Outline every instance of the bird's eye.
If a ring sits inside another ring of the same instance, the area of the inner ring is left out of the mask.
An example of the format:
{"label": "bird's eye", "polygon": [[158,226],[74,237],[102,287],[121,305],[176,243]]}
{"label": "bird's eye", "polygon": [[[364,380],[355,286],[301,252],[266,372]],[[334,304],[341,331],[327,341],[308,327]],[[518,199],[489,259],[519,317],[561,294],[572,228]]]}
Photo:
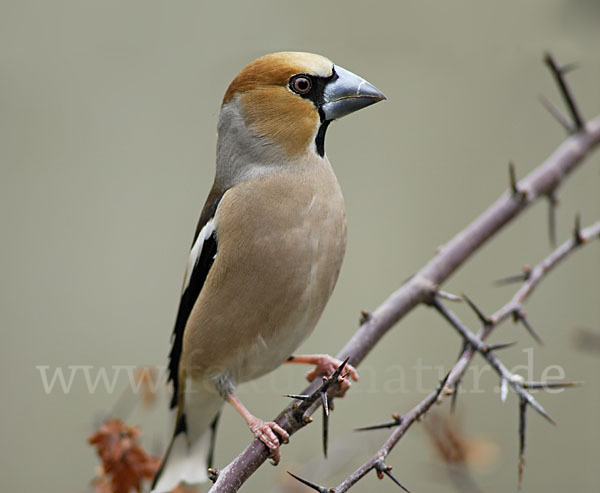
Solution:
{"label": "bird's eye", "polygon": [[312,86],[312,82],[310,78],[306,76],[298,76],[293,78],[291,82],[291,89],[295,92],[299,94],[307,94],[310,90]]}

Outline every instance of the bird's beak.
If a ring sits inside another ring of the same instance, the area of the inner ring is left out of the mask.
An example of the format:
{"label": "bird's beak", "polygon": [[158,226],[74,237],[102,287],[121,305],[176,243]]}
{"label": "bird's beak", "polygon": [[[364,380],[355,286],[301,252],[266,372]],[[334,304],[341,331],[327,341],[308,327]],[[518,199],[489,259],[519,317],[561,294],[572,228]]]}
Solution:
{"label": "bird's beak", "polygon": [[326,120],[332,120],[337,119],[387,98],[374,86],[362,78],[347,70],[335,65],[334,70],[338,77],[327,84],[324,89],[324,102],[321,108],[324,113]]}

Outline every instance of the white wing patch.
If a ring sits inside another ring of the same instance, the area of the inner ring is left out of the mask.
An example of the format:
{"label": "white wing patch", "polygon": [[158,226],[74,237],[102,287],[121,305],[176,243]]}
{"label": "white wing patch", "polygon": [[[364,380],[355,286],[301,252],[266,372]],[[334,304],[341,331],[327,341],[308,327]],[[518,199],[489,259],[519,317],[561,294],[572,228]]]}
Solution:
{"label": "white wing patch", "polygon": [[[201,230],[192,248],[189,256],[184,280],[183,291],[187,289],[194,269],[200,257],[204,243],[213,233],[216,227],[215,218],[211,218]],[[216,253],[214,257],[216,259]]]}

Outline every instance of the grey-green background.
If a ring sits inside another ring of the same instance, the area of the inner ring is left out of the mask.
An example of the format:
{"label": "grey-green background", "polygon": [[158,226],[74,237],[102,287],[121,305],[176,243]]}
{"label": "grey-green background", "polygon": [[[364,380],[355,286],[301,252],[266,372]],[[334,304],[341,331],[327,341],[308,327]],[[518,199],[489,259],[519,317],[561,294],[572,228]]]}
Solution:
{"label": "grey-green background", "polygon": [[[556,89],[541,60],[546,49],[563,61],[579,61],[582,68],[569,76],[585,116],[600,113],[600,2],[594,0],[430,1],[363,2],[351,1],[248,2],[154,1],[0,1],[0,148],[1,286],[0,473],[3,492],[87,492],[98,461],[85,439],[127,386],[121,377],[113,394],[102,389],[90,394],[80,373],[67,394],[57,389],[46,395],[37,366],[93,365],[93,370],[114,365],[164,365],[191,235],[213,175],[216,119],[226,85],[247,62],[269,51],[292,50],[316,51],[367,78],[387,94],[388,100],[331,126],[326,147],[346,197],[349,228],[348,250],[338,286],[314,335],[301,347],[304,352],[336,352],[356,327],[360,309],[372,309],[507,187],[507,161],[515,160],[520,177],[544,159],[565,136],[536,99],[541,92],[560,104]],[[537,379],[549,365],[559,364],[569,379],[585,380],[585,387],[556,395],[539,393],[539,399],[559,423],[556,428],[530,413],[524,491],[597,491],[600,450],[600,355],[576,347],[573,334],[577,326],[600,331],[600,266],[598,245],[592,245],[569,260],[537,292],[526,309],[547,344],[533,349],[533,373]],[[283,461],[277,469],[266,464],[247,484],[244,491],[301,491],[286,480],[286,469],[332,486],[373,453],[388,432],[357,436],[351,428],[388,419],[392,411],[405,412],[437,383],[437,370],[425,370],[419,383],[417,365],[450,367],[461,345],[450,327],[427,309],[417,309],[387,336],[361,367],[363,378],[335,410],[331,427],[331,459],[320,461],[320,417],[282,449]],[[494,376],[487,370],[478,386],[483,392],[462,395],[458,413],[465,436],[484,441],[495,454],[473,466],[473,476],[483,491],[516,491],[517,451],[517,404],[514,394],[501,406]],[[468,293],[490,312],[507,300],[513,288],[492,288],[490,280],[512,273],[548,253],[545,204],[538,205],[503,232],[447,283],[448,290]],[[422,426],[414,426],[388,459],[404,483],[415,492],[453,490]],[[600,155],[595,156],[562,188],[558,220],[559,240],[567,237],[576,210],[587,224],[600,216]],[[239,392],[256,415],[272,418],[287,401],[280,394],[302,389],[304,368],[283,368]],[[166,397],[153,410],[136,409],[126,420],[142,425],[145,446],[158,454],[167,438]],[[217,447],[217,465],[224,465],[248,443],[250,435],[241,419],[226,408]],[[497,330],[495,341],[519,340],[518,346],[501,354],[508,366],[527,363],[526,349],[535,346],[523,330],[508,323]],[[373,475],[356,487],[356,491],[398,491]],[[474,330],[477,323],[465,308],[456,308]]]}

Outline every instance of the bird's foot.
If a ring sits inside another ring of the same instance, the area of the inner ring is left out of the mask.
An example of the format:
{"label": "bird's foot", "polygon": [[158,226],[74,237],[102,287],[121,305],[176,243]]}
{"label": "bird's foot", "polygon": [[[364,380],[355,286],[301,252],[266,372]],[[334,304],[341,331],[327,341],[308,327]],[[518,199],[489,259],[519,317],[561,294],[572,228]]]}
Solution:
{"label": "bird's foot", "polygon": [[275,466],[280,462],[280,456],[279,447],[280,441],[277,435],[281,438],[282,443],[289,443],[289,436],[288,432],[275,422],[266,422],[253,416],[248,422],[250,429],[256,438],[257,438],[269,449],[271,458]]}
{"label": "bird's foot", "polygon": [[[307,373],[306,377],[308,381],[312,382],[316,378],[321,375],[332,375],[343,362],[327,354],[322,354],[320,355],[313,355],[310,363],[315,364],[316,365],[314,369]],[[358,381],[358,373],[354,367],[347,363],[344,369],[344,373],[339,382],[339,390],[336,396],[339,397],[344,397],[345,394],[351,386],[351,382],[347,377],[349,376],[354,382]]]}

